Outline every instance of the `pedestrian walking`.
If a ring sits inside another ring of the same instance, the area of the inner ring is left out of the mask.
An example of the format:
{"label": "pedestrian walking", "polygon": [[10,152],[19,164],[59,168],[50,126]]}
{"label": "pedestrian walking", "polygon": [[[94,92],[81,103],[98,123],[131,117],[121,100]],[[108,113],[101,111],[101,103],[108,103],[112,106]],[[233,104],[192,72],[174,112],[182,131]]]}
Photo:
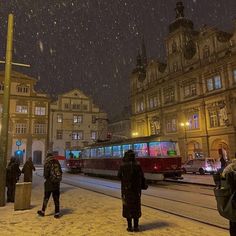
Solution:
{"label": "pedestrian walking", "polygon": [[52,195],[55,207],[55,212],[54,217],[59,219],[60,215],[60,200],[59,202],[60,194],[60,183],[62,179],[62,173],[61,166],[58,160],[54,158],[52,154],[48,152],[44,166],[44,176],[45,180],[44,187],[44,197],[42,206],[42,210],[40,210],[37,212],[39,216],[44,216],[50,196]]}
{"label": "pedestrian walking", "polygon": [[25,163],[22,169],[22,173],[24,174],[24,182],[32,182],[32,172],[35,171],[35,167],[32,161],[32,159],[30,156]]}
{"label": "pedestrian walking", "polygon": [[[144,175],[140,165],[137,162],[135,158],[135,154],[132,150],[128,150],[124,155],[123,162],[118,171],[118,176],[121,181],[121,191],[123,207],[123,211],[122,213],[123,217],[127,219],[128,226],[127,231],[132,232],[132,231],[137,232],[139,231],[139,219],[141,216],[141,191],[144,180]],[[132,225],[132,220],[133,222],[133,228]]]}
{"label": "pedestrian walking", "polygon": [[6,170],[6,177],[7,195],[7,202],[14,202],[15,198],[15,190],[17,181],[18,181],[21,174],[20,167],[19,169],[19,164],[16,159],[15,157],[11,157],[11,158]]}

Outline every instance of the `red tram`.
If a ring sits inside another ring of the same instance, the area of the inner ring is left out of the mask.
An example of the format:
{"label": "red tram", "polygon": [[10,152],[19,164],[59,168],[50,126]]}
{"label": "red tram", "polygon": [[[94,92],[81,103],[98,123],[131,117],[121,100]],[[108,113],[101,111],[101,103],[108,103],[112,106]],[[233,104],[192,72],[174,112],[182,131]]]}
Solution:
{"label": "red tram", "polygon": [[148,138],[139,139],[135,139],[127,140],[120,142],[107,142],[94,144],[75,152],[79,153],[76,158],[73,158],[73,152],[75,151],[70,151],[70,157],[67,161],[67,166],[69,170],[76,169],[86,174],[98,175],[105,176],[117,176],[118,169],[122,162],[122,158],[127,150],[132,149],[136,154],[136,158],[142,167],[146,178],[150,180],[162,180],[166,177],[171,177],[176,178],[181,177],[181,157],[179,156],[179,152],[178,143],[173,141],[158,141],[148,140]]}

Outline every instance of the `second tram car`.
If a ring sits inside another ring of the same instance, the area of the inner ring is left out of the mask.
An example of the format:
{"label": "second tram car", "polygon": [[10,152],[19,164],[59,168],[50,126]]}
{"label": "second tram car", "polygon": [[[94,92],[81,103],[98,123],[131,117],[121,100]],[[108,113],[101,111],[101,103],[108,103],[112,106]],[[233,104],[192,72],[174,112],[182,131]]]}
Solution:
{"label": "second tram car", "polygon": [[[176,178],[181,177],[182,172],[181,167],[181,157],[179,156],[179,152],[178,143],[173,141],[157,141],[147,140],[133,139],[131,140],[126,140],[122,142],[107,142],[94,144],[82,149],[79,155],[80,156],[76,161],[77,168],[79,168],[83,173],[88,174],[106,176],[117,176],[117,172],[119,167],[122,163],[122,158],[127,150],[132,149],[136,155],[136,159],[140,164],[144,172],[145,177],[150,180],[162,180],[167,177],[171,177]],[[69,161],[67,163],[68,168],[72,168],[75,163],[70,166]]]}

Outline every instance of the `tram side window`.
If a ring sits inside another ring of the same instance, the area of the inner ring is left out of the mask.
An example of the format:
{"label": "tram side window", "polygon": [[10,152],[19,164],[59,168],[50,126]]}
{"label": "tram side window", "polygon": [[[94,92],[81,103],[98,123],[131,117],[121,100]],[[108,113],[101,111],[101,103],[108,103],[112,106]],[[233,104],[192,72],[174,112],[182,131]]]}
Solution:
{"label": "tram side window", "polygon": [[122,156],[124,156],[124,153],[129,150],[132,150],[132,144],[124,144],[126,145],[122,145]]}
{"label": "tram side window", "polygon": [[97,157],[103,157],[104,155],[104,149],[105,148],[101,147],[97,149]]}
{"label": "tram side window", "polygon": [[117,145],[119,146],[113,146],[113,157],[121,157],[122,155],[121,149],[121,145]]}
{"label": "tram side window", "polygon": [[91,157],[97,157],[97,152],[96,151],[97,149],[96,148],[92,148],[91,151]]}
{"label": "tram side window", "polygon": [[149,145],[149,151],[150,157],[161,157],[161,153],[160,142],[150,142]]}
{"label": "tram side window", "polygon": [[147,143],[136,143],[138,144],[134,144],[134,151],[136,155],[136,157],[147,157],[148,155],[148,147]]}
{"label": "tram side window", "polygon": [[112,155],[112,148],[110,145],[109,147],[105,147],[105,157],[111,157]]}
{"label": "tram side window", "polygon": [[171,142],[161,142],[161,148],[162,156],[175,156],[177,154],[176,151],[175,147],[175,143]]}
{"label": "tram side window", "polygon": [[91,157],[90,156],[90,149],[85,149],[84,151],[83,149],[82,156],[82,157],[87,158]]}

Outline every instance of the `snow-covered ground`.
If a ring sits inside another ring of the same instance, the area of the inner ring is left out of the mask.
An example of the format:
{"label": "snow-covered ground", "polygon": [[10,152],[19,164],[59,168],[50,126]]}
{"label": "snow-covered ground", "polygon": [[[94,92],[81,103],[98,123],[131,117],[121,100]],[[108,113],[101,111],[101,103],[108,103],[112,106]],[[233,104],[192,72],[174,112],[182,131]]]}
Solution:
{"label": "snow-covered ground", "polygon": [[33,181],[33,185],[31,203],[31,209],[22,211],[14,211],[14,207],[13,203],[7,203],[5,207],[0,207],[0,235],[5,236],[9,235],[13,236],[17,235],[44,236],[58,235],[62,236],[66,235],[73,236],[73,235],[80,236],[112,236],[131,235],[170,236],[214,236],[218,235],[223,236],[229,235],[227,231],[219,229],[179,217],[147,208],[142,206],[142,216],[140,220],[140,228],[141,232],[137,233],[128,233],[126,230],[126,221],[121,214],[122,205],[121,200],[113,198],[89,191],[64,184],[61,185],[61,209],[62,217],[58,219],[53,218],[54,210],[54,205],[52,199],[49,201],[49,205],[45,217],[38,217],[36,211],[41,208],[43,196],[43,179],[35,174]]}

